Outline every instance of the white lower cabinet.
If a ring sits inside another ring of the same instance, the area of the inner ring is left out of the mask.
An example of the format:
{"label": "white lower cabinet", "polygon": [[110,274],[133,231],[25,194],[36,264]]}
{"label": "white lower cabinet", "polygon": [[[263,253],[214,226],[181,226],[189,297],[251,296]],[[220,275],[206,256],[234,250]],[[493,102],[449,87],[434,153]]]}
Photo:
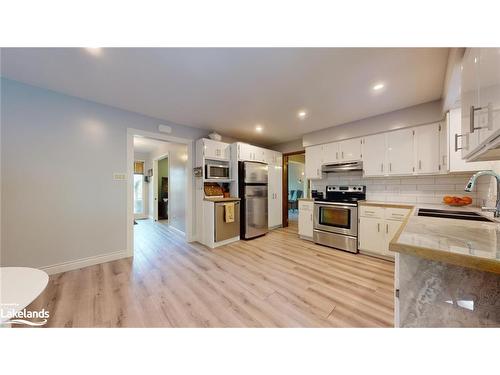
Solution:
{"label": "white lower cabinet", "polygon": [[303,200],[299,200],[298,206],[299,210],[298,219],[298,232],[300,237],[306,239],[312,240],[313,236],[313,223],[314,203],[311,199],[311,201]]}
{"label": "white lower cabinet", "polygon": [[364,251],[385,257],[393,258],[394,254],[389,251],[389,244],[403,223],[404,219],[409,212],[408,208],[386,208],[382,207],[360,206],[360,213],[358,235],[358,249]]}
{"label": "white lower cabinet", "polygon": [[359,250],[364,250],[372,252],[379,252],[383,249],[384,245],[384,237],[383,229],[380,227],[383,225],[382,220],[375,218],[362,217],[359,219],[358,246]]}

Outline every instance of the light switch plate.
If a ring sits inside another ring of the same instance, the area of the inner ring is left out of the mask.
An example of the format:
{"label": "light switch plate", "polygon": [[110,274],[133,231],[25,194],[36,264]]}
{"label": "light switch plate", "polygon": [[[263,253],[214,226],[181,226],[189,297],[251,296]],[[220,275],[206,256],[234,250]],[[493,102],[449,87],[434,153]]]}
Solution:
{"label": "light switch plate", "polygon": [[113,180],[120,181],[128,180],[127,179],[127,177],[125,173],[113,173]]}

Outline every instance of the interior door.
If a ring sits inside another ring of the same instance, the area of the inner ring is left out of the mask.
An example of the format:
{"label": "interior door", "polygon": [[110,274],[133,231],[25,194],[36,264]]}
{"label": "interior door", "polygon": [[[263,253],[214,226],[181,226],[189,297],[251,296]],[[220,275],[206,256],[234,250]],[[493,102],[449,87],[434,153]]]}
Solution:
{"label": "interior door", "polygon": [[387,167],[388,169],[387,174],[402,175],[413,173],[414,163],[413,129],[403,129],[387,133],[387,156],[388,162]]}
{"label": "interior door", "polygon": [[153,218],[156,222],[158,219],[158,160],[154,160],[153,163],[153,201],[154,199],[153,206]]}
{"label": "interior door", "polygon": [[385,174],[386,170],[386,134],[378,134],[365,137],[363,141],[362,151],[363,150],[362,156],[364,176],[381,176]]}

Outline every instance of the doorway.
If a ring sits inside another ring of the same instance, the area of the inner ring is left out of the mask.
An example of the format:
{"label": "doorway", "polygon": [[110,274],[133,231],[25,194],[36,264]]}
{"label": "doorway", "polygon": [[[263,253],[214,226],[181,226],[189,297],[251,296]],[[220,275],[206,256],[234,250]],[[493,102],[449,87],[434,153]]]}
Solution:
{"label": "doorway", "polygon": [[283,226],[286,227],[292,224],[297,226],[298,216],[298,200],[308,196],[309,182],[305,176],[305,151],[297,151],[299,152],[288,153],[283,155]]}
{"label": "doorway", "polygon": [[145,160],[138,160],[134,158],[133,190],[134,198],[134,219],[136,220],[143,219],[147,218],[147,213],[146,200],[147,196],[146,192],[145,169]]}
{"label": "doorway", "polygon": [[189,172],[191,168],[193,153],[193,141],[176,137],[133,129],[128,129],[127,146],[128,181],[127,186],[127,209],[128,213],[127,228],[127,252],[130,256],[134,256],[134,247],[138,245],[134,240],[147,239],[140,231],[165,230],[164,226],[168,226],[168,231],[173,231],[185,238],[188,243],[194,240],[194,225],[193,220],[195,208],[193,204],[193,178]]}
{"label": "doorway", "polygon": [[154,219],[156,221],[161,221],[168,224],[169,214],[169,183],[170,167],[168,154],[156,158],[154,161],[153,178],[153,185]]}

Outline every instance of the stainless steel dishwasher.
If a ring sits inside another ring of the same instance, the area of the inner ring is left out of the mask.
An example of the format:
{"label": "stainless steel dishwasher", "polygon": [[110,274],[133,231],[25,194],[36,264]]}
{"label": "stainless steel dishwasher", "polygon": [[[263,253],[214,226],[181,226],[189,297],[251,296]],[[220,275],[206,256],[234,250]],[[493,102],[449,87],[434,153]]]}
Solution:
{"label": "stainless steel dishwasher", "polygon": [[[239,236],[240,234],[240,201],[236,201],[232,202],[215,202],[214,219],[214,237],[216,243],[222,241]],[[234,203],[234,221],[228,224],[225,220],[225,209],[224,205],[228,203]]]}

